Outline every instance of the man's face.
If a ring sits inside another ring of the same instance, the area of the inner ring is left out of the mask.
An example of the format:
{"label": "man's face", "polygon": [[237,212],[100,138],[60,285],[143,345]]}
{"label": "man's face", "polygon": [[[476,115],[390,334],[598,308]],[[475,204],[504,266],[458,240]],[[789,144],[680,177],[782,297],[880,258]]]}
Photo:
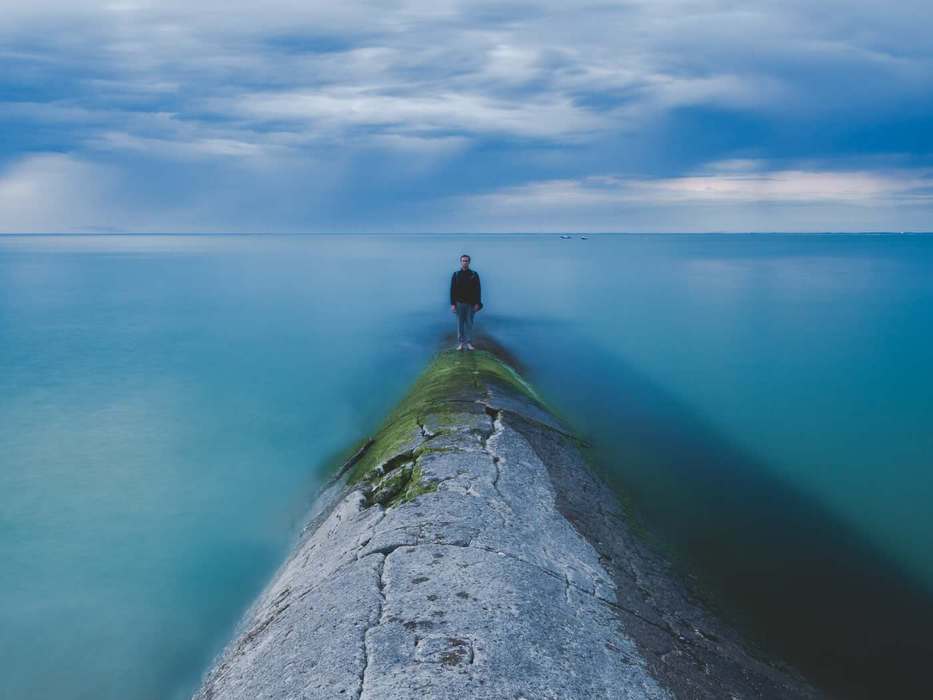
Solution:
{"label": "man's face", "polygon": [[470,264],[470,260],[469,258],[464,256],[465,257],[461,257],[460,262],[461,268],[462,270],[466,270],[468,269]]}

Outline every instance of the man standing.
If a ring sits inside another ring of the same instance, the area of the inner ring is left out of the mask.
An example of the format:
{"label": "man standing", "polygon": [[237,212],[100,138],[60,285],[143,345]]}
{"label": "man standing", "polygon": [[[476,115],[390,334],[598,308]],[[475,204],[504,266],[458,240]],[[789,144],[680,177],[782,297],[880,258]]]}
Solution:
{"label": "man standing", "polygon": [[460,258],[460,269],[454,272],[451,279],[450,292],[451,311],[457,315],[458,323],[458,345],[457,350],[462,351],[465,343],[467,350],[474,350],[472,343],[472,329],[474,313],[482,308],[480,279],[478,274],[469,268],[471,259],[469,255],[463,254]]}

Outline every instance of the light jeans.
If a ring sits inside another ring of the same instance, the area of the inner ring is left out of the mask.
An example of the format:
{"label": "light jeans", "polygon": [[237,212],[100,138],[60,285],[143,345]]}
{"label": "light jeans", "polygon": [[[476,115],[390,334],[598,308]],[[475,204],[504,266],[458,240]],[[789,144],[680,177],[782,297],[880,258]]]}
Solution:
{"label": "light jeans", "polygon": [[456,310],[458,325],[458,343],[472,343],[472,332],[474,313],[474,305],[466,302],[456,302]]}

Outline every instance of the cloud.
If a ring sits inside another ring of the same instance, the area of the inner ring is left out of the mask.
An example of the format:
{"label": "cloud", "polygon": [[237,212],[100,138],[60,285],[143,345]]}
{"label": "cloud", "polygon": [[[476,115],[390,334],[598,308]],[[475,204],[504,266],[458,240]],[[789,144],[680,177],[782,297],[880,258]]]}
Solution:
{"label": "cloud", "polygon": [[[351,230],[444,225],[433,213],[455,201],[482,203],[501,212],[537,198],[607,208],[631,202],[730,207],[762,202],[773,205],[887,203],[930,206],[923,189],[933,156],[933,50],[923,27],[933,21],[933,5],[911,0],[887,7],[867,0],[828,0],[822,3],[708,0],[636,0],[613,2],[418,0],[323,2],[216,0],[39,0],[5,4],[0,37],[0,159],[16,177],[54,182],[61,209],[83,217],[67,226],[219,228],[244,225],[242,192],[264,193],[266,203],[251,195],[247,220],[265,230]],[[723,162],[765,162],[767,173],[724,169]],[[5,199],[13,215],[28,224],[23,206]],[[148,211],[146,224],[113,212]],[[82,205],[68,188],[87,188]],[[887,206],[891,227],[898,227],[899,213]],[[582,225],[593,215],[582,208],[575,213]],[[79,170],[100,183],[80,183]]]}
{"label": "cloud", "polygon": [[[586,230],[626,231],[632,222],[642,231],[753,230],[885,230],[877,213],[903,208],[912,224],[923,223],[933,203],[933,170],[882,171],[770,170],[768,163],[748,159],[711,163],[704,172],[680,177],[647,179],[609,175],[535,182],[465,198],[460,205],[475,212],[482,212],[485,219],[525,222],[529,230],[560,230],[577,212],[586,211],[588,222],[581,227]],[[772,219],[774,211],[783,212],[783,219]],[[558,222],[557,228],[549,229],[550,222]]]}
{"label": "cloud", "polygon": [[933,202],[933,171],[865,172],[748,169],[749,161],[730,161],[722,164],[711,164],[708,173],[669,178],[646,179],[614,176],[591,176],[577,180],[554,180],[530,183],[474,197],[473,201],[482,206],[498,208],[575,208],[636,203],[644,205],[750,203],[817,203],[828,202],[867,206],[892,205],[908,201],[921,204]]}
{"label": "cloud", "polygon": [[7,233],[32,232],[69,232],[77,230],[106,229],[120,216],[108,201],[107,194],[113,183],[114,173],[111,169],[84,162],[63,154],[40,154],[24,158],[0,173],[0,231]]}
{"label": "cloud", "polygon": [[[187,160],[182,168],[166,168],[164,162],[131,158],[108,163],[62,154],[42,153],[21,157],[0,170],[0,233],[142,232],[164,233],[183,232],[230,232],[305,231],[309,225],[319,229],[331,228],[333,200],[341,201],[338,192],[345,183],[345,166],[332,160],[325,163],[303,159],[283,159],[258,160],[226,155],[219,162],[210,158]],[[279,214],[271,227],[269,211]]]}
{"label": "cloud", "polygon": [[375,133],[414,134],[493,134],[532,138],[567,138],[605,128],[605,120],[576,107],[567,99],[554,99],[540,102],[532,100],[497,100],[478,94],[459,93],[415,94],[405,96],[381,94],[374,89],[358,88],[338,88],[314,92],[262,93],[241,96],[232,107],[235,113],[271,122],[289,121],[304,124],[316,134],[370,127]]}

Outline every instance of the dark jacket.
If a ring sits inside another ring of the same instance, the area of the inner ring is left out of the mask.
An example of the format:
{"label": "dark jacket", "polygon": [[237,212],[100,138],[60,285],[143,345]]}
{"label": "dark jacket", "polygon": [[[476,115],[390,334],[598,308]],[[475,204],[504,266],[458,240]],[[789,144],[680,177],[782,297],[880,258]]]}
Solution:
{"label": "dark jacket", "polygon": [[452,306],[458,302],[464,302],[482,306],[481,297],[481,287],[479,274],[472,270],[457,270],[452,274],[450,289],[450,302]]}

